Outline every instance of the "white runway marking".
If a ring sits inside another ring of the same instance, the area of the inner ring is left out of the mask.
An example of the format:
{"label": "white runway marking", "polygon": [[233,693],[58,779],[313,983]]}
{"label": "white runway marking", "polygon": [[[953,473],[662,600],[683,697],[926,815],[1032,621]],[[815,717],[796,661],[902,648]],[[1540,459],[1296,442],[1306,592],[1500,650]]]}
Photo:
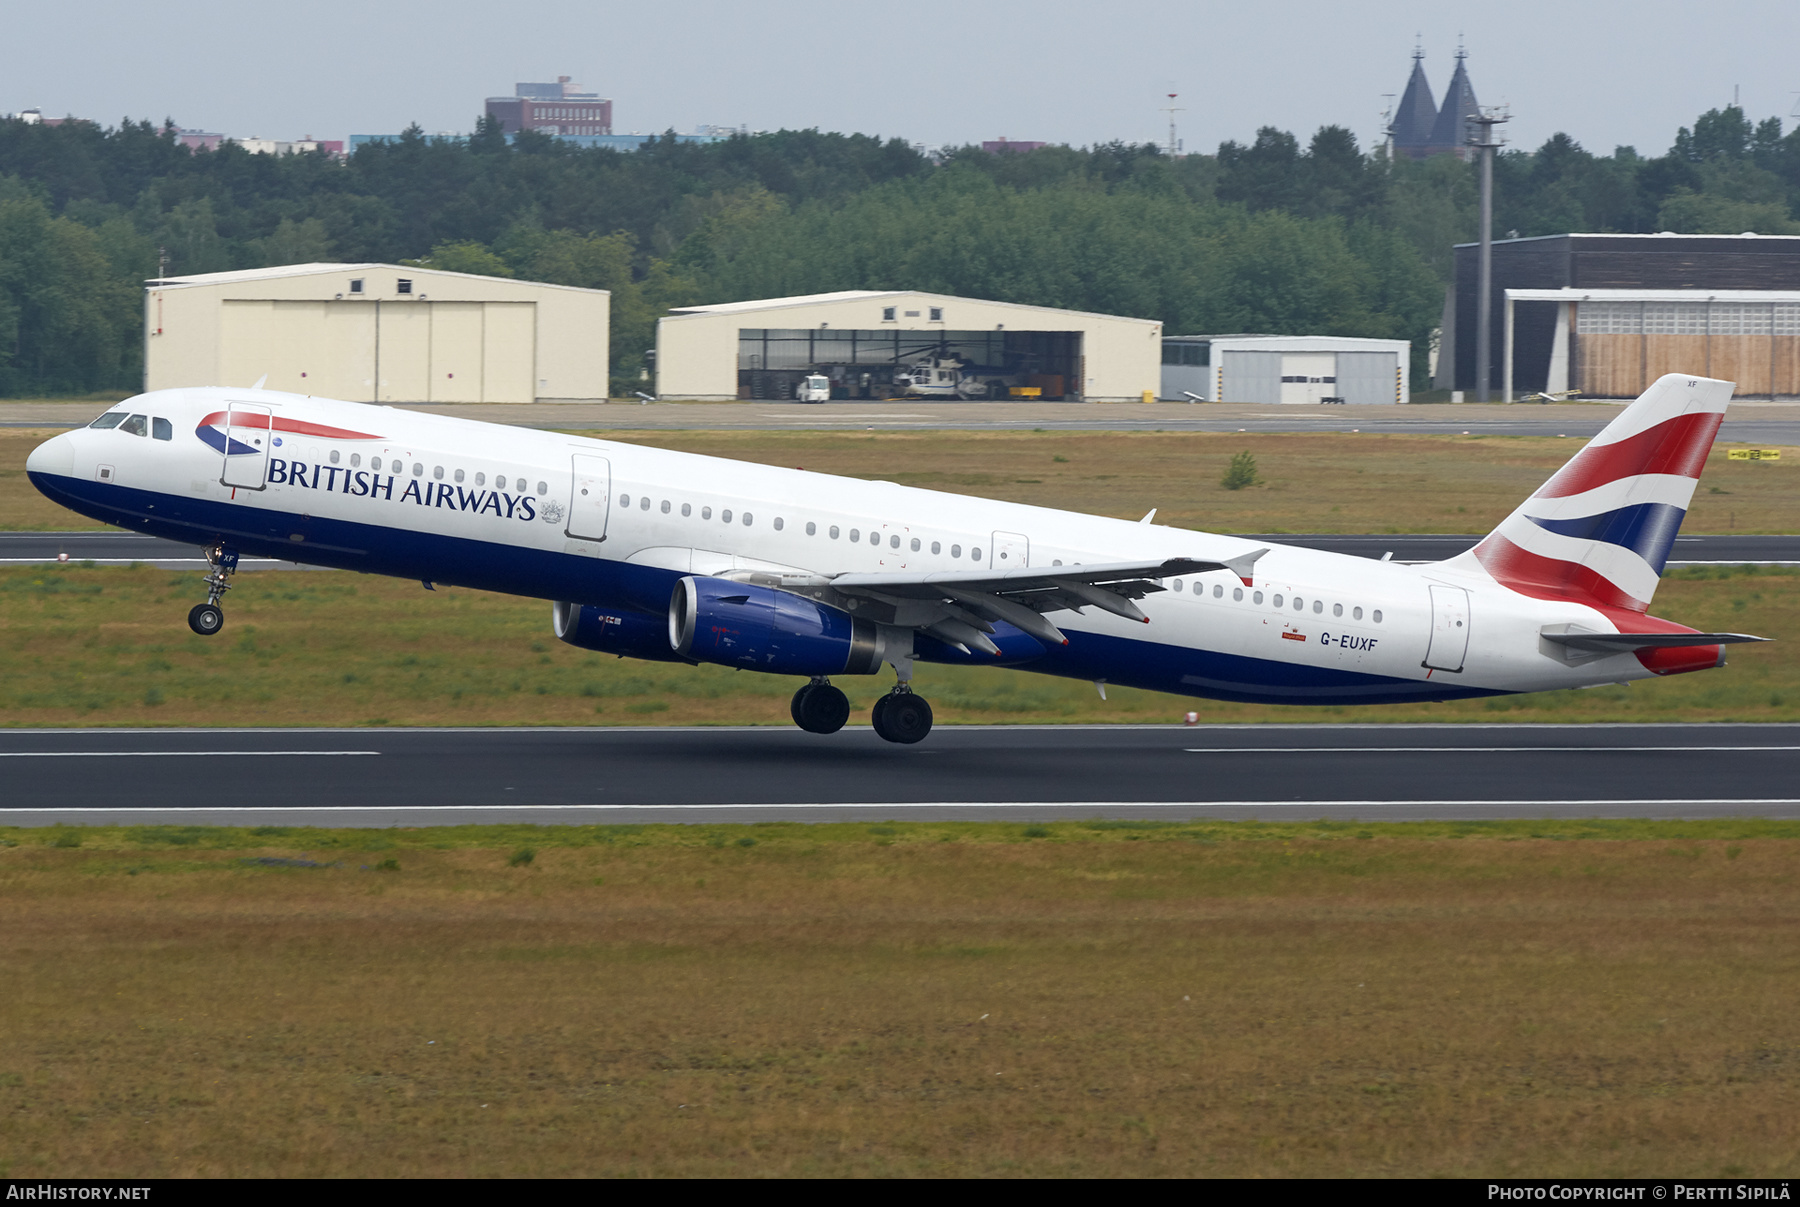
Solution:
{"label": "white runway marking", "polygon": [[1351,747],[1269,747],[1187,748],[1186,753],[1217,754],[1258,753],[1262,754],[1435,753],[1541,753],[1556,752],[1579,753],[1624,752],[1788,752],[1800,750],[1800,746],[1745,745],[1741,746],[1522,746],[1518,747],[1448,746],[1387,747],[1381,746]]}
{"label": "white runway marking", "polygon": [[368,750],[284,750],[262,751],[227,750],[207,750],[203,751],[47,751],[0,752],[0,758],[95,758],[118,757],[328,757],[377,756],[383,752]]}

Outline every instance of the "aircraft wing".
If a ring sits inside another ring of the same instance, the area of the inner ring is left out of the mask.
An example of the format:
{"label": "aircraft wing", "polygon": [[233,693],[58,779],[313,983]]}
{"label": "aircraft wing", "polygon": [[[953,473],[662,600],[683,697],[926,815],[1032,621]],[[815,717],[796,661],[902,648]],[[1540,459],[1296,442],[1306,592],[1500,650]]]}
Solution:
{"label": "aircraft wing", "polygon": [[918,629],[966,651],[970,646],[997,655],[1000,650],[987,638],[1002,621],[1052,644],[1067,645],[1067,638],[1043,613],[1091,606],[1134,621],[1149,623],[1149,618],[1131,601],[1164,589],[1156,579],[1225,570],[1249,584],[1255,562],[1269,550],[1260,548],[1230,559],[1215,561],[1190,558],[1026,568],[1007,571],[980,570],[812,575],[756,575],[756,580],[808,594],[824,590],[891,609],[891,624]]}

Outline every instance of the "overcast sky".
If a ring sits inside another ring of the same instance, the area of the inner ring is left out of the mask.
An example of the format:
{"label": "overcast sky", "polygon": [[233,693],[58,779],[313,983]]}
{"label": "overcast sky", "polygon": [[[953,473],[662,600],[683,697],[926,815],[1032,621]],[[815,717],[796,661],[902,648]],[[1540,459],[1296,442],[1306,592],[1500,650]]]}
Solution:
{"label": "overcast sky", "polygon": [[0,113],[33,108],[115,124],[123,115],[266,139],[396,132],[415,120],[429,132],[470,130],[487,95],[510,95],[514,82],[564,75],[614,101],[615,131],[691,130],[698,124],[867,132],[935,146],[1002,137],[1082,144],[1166,139],[1165,92],[1179,92],[1179,130],[1187,149],[1208,151],[1270,123],[1305,136],[1323,123],[1348,125],[1365,145],[1379,136],[1385,94],[1403,89],[1417,32],[1435,97],[1441,100],[1461,34],[1479,101],[1512,104],[1511,142],[1529,149],[1560,129],[1600,154],[1621,143],[1658,155],[1699,112],[1729,103],[1737,86],[1749,116],[1790,118],[1800,91],[1800,4],[1793,0],[1519,0],[1501,7],[1391,0],[1385,3],[1137,0],[1130,4],[1045,0],[916,0],[908,4],[790,0],[778,5],[695,0],[677,4],[597,2],[534,5],[478,0],[322,0],[282,5],[91,0],[10,6],[0,44]]}

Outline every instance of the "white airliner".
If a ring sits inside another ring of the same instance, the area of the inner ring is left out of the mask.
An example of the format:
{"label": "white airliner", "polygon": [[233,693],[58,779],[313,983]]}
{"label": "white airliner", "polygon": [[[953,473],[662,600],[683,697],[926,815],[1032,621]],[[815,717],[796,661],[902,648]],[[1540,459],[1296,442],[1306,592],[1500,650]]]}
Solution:
{"label": "white airliner", "polygon": [[247,554],[553,600],[553,632],[576,647],[653,660],[712,663],[804,678],[791,710],[801,729],[831,734],[848,720],[848,701],[828,678],[896,668],[897,684],[873,708],[874,729],[891,742],[917,742],[931,729],[931,707],[910,689],[914,660],[996,666],[1195,696],[1286,704],[1385,703],[1541,691],[1620,682],[1721,666],[1724,644],[1759,638],[1697,631],[1645,614],[1733,389],[1732,382],[1672,375],[1660,379],[1470,553],[1432,565],[1404,565],[1134,522],[386,408],[253,389],[191,388],[145,393],[38,447],[27,460],[31,482],[56,502],[111,525],[206,546],[208,598],[188,615],[196,634],[217,634],[236,559]]}

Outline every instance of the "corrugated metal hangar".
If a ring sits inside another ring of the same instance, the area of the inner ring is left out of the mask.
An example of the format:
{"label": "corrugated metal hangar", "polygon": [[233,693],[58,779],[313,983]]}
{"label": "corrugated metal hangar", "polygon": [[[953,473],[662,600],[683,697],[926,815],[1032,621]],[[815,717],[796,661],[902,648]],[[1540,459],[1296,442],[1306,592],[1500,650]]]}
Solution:
{"label": "corrugated metal hangar", "polygon": [[1505,367],[1502,398],[1512,398],[1516,368],[1523,368],[1515,346],[1516,317],[1530,310],[1554,315],[1548,357],[1530,366],[1551,395],[1572,389],[1589,398],[1634,398],[1664,373],[1684,373],[1733,380],[1738,396],[1800,396],[1800,291],[1575,289],[1549,290],[1508,289],[1504,295],[1502,363]]}
{"label": "corrugated metal hangar", "polygon": [[682,308],[659,320],[655,358],[658,397],[705,400],[760,399],[793,401],[804,392],[836,399],[881,399],[894,397],[1080,399],[1091,401],[1139,401],[1157,390],[1161,322],[906,291],[846,291],[833,293]]}
{"label": "corrugated metal hangar", "polygon": [[1216,336],[1176,336],[1164,338],[1160,398],[1169,401],[1189,400],[1273,404],[1405,404],[1411,400],[1407,372],[1410,354],[1409,341],[1347,337],[1240,334]]}
{"label": "corrugated metal hangar", "polygon": [[[1512,357],[1501,355],[1507,341],[1504,297],[1508,291],[1565,291],[1627,305],[1704,305],[1712,297],[1716,307],[1750,305],[1743,322],[1766,322],[1770,307],[1800,290],[1800,236],[1738,235],[1658,234],[1571,234],[1494,241],[1492,262],[1490,387],[1498,391],[1509,377],[1516,390],[1552,392],[1577,387],[1596,396],[1629,397],[1638,392],[1610,375],[1583,385],[1580,368],[1560,387],[1550,376],[1556,340],[1568,338],[1567,321],[1559,337],[1558,306],[1539,300],[1517,306],[1511,330]],[[1478,246],[1466,243],[1455,247],[1455,281],[1447,296],[1436,388],[1475,390],[1478,289]],[[1664,337],[1705,335],[1691,328],[1700,312],[1649,313],[1647,355],[1659,346],[1675,351],[1681,362],[1661,371],[1705,373],[1704,346],[1669,343]],[[1761,379],[1740,378],[1740,394],[1768,395],[1766,356],[1746,353],[1747,374],[1760,367]],[[1736,311],[1715,307],[1713,320],[1734,323]],[[1737,335],[1715,325],[1713,336]],[[1683,329],[1657,330],[1666,321]],[[1597,322],[1599,311],[1590,306],[1588,316]],[[1777,382],[1778,393],[1794,392]],[[1589,331],[1589,335],[1628,333]]]}
{"label": "corrugated metal hangar", "polygon": [[266,376],[268,388],[355,401],[382,402],[528,402],[544,399],[604,400],[608,393],[610,296],[608,292],[392,265],[315,263],[147,281],[145,389],[217,385],[246,386]]}

